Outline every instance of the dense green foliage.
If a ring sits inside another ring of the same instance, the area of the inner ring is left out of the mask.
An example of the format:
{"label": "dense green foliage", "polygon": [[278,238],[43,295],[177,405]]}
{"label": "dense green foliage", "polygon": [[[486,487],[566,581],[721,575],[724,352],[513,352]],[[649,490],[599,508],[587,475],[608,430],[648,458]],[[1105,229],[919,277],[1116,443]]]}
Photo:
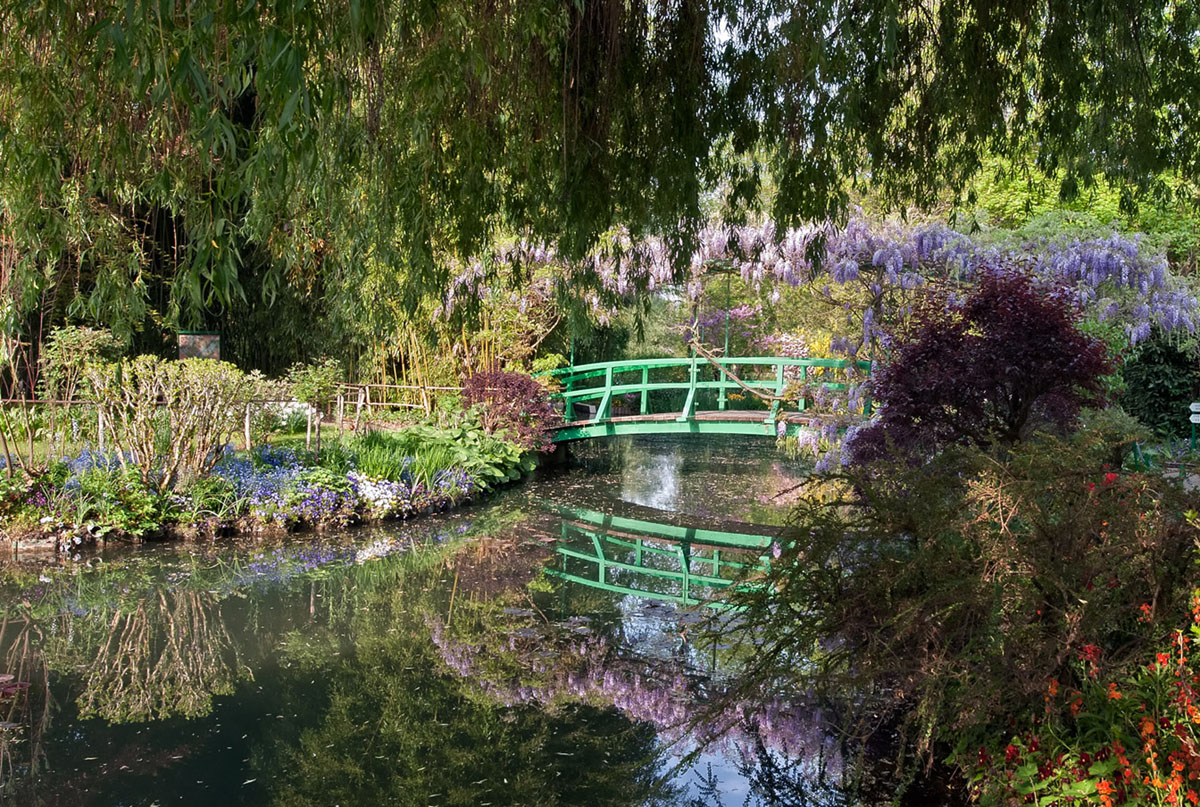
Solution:
{"label": "dense green foliage", "polygon": [[[946,187],[961,190],[990,150],[1032,161],[1071,197],[1099,176],[1115,182],[1128,209],[1137,197],[1168,190],[1161,175],[1195,176],[1199,158],[1196,11],[1187,3],[1081,4],[1067,7],[985,2],[858,4],[724,1],[708,3],[536,2],[424,4],[378,0],[341,4],[8,1],[0,5],[0,259],[4,267],[4,333],[30,335],[66,314],[109,323],[122,339],[138,334],[142,349],[164,350],[160,326],[199,324],[241,309],[247,296],[282,301],[289,313],[318,306],[335,319],[327,327],[334,339],[356,331],[349,315],[362,294],[415,307],[425,293],[441,297],[462,262],[517,234],[554,241],[567,260],[576,260],[613,228],[663,233],[679,264],[686,260],[707,193],[734,218],[759,204],[765,184],[779,224],[845,213],[850,185],[869,175],[887,201],[931,202]],[[283,332],[302,344],[312,338],[303,316],[272,320],[271,361],[285,361]],[[240,350],[250,351],[241,322],[231,326]]]}
{"label": "dense green foliage", "polygon": [[1153,339],[1138,347],[1122,365],[1121,372],[1125,387],[1121,402],[1128,411],[1156,433],[1164,437],[1181,437],[1189,432],[1189,404],[1196,399],[1200,386],[1200,372],[1194,351],[1186,344],[1158,332]]}

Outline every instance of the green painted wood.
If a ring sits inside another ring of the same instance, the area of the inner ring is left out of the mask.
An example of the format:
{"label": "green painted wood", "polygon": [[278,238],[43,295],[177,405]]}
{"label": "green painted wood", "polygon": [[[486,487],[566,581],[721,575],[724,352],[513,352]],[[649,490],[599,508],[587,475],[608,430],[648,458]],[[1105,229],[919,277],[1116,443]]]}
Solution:
{"label": "green painted wood", "polygon": [[701,600],[694,598],[685,599],[677,595],[672,595],[665,592],[656,592],[633,588],[610,583],[603,583],[584,577],[572,574],[556,569],[548,569],[547,574],[554,577],[589,587],[640,598],[661,600],[678,603],[687,606],[702,606],[714,609],[727,609],[735,607],[721,600]]}
{"label": "green painted wood", "polygon": [[[686,591],[689,581],[702,585],[722,588],[732,585],[735,581],[730,579],[667,569],[658,569],[591,555],[587,553],[561,546],[557,551],[567,557],[597,563],[606,574],[608,569],[618,569],[682,583]],[[598,581],[607,582],[606,576],[602,579],[598,573]],[[681,557],[682,550],[677,548],[676,554]]]}
{"label": "green painted wood", "polygon": [[[697,420],[696,413],[699,391],[717,391],[718,411],[727,411],[728,394],[742,386],[722,373],[713,381],[700,381],[700,356],[631,360],[568,367],[546,373],[562,383],[563,390],[551,396],[562,402],[566,412],[573,414],[574,404],[595,401],[596,411],[587,423],[571,422],[559,428],[553,438],[557,442],[629,434],[759,434],[774,437],[781,407],[776,400],[764,411],[763,428],[755,428],[735,418]],[[770,368],[772,378],[746,378],[741,381],[747,387],[780,396],[786,386],[786,367],[800,367],[802,379],[810,379],[810,368],[844,369],[852,364],[849,360],[754,356],[720,358],[715,361],[724,368],[729,366]],[[680,391],[685,393],[685,403],[674,419],[674,427],[651,416],[668,414],[650,411],[650,394],[657,391]],[[612,421],[612,407],[615,396],[635,394],[640,398],[639,412],[646,422]],[[821,381],[822,386],[831,390],[847,389],[848,385],[838,381]],[[804,426],[788,422],[783,433],[798,434]],[[655,379],[652,371],[674,371],[674,378]],[[854,363],[859,369],[870,371],[870,362],[860,361]],[[798,411],[807,411],[808,401],[801,398]],[[871,404],[868,399],[864,405],[864,414],[869,415]],[[681,373],[687,376],[685,381],[676,380]],[[636,373],[638,377],[630,379],[625,376]]]}
{"label": "green painted wood", "polygon": [[612,530],[638,534],[673,541],[686,541],[708,545],[717,545],[738,548],[767,549],[778,537],[766,534],[730,532],[656,522],[608,514],[588,509],[562,506],[551,506],[552,510],[566,519],[591,525],[607,533]]}
{"label": "green painted wood", "polygon": [[[630,435],[743,435],[763,437],[778,437],[778,427],[762,422],[696,420],[682,421],[610,421],[603,423],[564,426],[556,431],[552,438],[557,444],[578,440]],[[789,435],[798,435],[811,428],[803,424],[784,422],[783,433]]]}
{"label": "green painted wood", "polygon": [[[607,543],[635,552],[636,563],[641,564],[643,555],[648,554],[666,557],[675,557],[675,552],[671,549],[646,544],[642,538],[632,542],[609,534],[605,539]],[[692,554],[692,561],[707,564],[714,569],[728,568],[740,571],[755,565],[721,558],[722,549],[713,549],[713,557],[706,557],[701,554]],[[645,540],[657,540],[655,537]],[[714,572],[714,576],[721,576]]]}
{"label": "green painted wood", "polygon": [[[560,544],[555,548],[562,561],[547,573],[564,580],[617,594],[670,601],[689,606],[702,605],[713,608],[732,607],[719,598],[702,594],[696,589],[704,589],[711,595],[721,591],[754,587],[760,585],[743,579],[744,572],[752,568],[764,568],[771,558],[763,552],[775,536],[745,532],[731,532],[674,524],[666,524],[579,508],[550,506],[563,517]],[[655,580],[678,586],[678,591],[659,591],[638,585],[638,579],[648,583]],[[747,563],[722,557],[722,552],[749,550]],[[591,572],[577,573],[568,569],[568,560],[589,565]],[[691,570],[694,564],[708,567],[708,572]],[[676,563],[666,567],[659,565],[668,558]],[[620,581],[611,580],[612,573],[621,573]]]}

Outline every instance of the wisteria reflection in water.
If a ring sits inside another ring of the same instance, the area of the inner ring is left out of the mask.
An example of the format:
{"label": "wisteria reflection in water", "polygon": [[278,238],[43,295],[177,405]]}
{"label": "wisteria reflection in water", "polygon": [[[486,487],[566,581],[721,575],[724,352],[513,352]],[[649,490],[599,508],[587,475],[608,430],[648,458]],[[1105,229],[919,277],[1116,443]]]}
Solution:
{"label": "wisteria reflection in water", "polygon": [[548,706],[574,701],[617,708],[631,719],[652,724],[662,740],[676,744],[682,753],[700,748],[733,756],[747,763],[760,747],[787,760],[809,762],[812,776],[836,783],[844,773],[845,761],[836,734],[818,706],[771,695],[722,703],[720,687],[705,674],[677,663],[630,655],[628,648],[590,631],[583,635],[551,626],[539,629],[524,627],[510,631],[504,648],[496,648],[493,635],[476,643],[455,635],[439,619],[429,619],[431,637],[447,666],[456,674],[478,686],[485,694],[510,706],[533,703]]}

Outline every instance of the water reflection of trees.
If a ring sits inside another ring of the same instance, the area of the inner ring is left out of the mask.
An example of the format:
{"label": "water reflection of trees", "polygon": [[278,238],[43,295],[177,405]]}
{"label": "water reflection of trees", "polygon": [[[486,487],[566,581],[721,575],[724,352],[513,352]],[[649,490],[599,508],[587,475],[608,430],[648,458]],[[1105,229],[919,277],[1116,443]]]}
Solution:
{"label": "water reflection of trees", "polygon": [[114,723],[160,719],[173,716],[194,717],[209,713],[214,696],[231,693],[238,678],[249,671],[238,662],[239,653],[223,620],[220,599],[206,592],[184,589],[163,589],[113,613],[103,621],[89,617],[81,620],[69,614],[61,617],[66,623],[56,634],[66,640],[50,642],[51,659],[67,661],[83,675],[77,703],[80,717],[99,717]]}
{"label": "water reflection of trees", "polygon": [[[510,618],[470,640],[464,636],[471,630],[455,632],[436,619],[430,620],[431,635],[445,665],[488,697],[506,705],[540,704],[550,706],[570,701],[614,707],[631,718],[654,726],[663,739],[722,746],[746,757],[757,743],[790,759],[802,760],[823,776],[838,779],[844,765],[839,744],[817,705],[766,693],[736,701],[724,701],[719,683],[683,665],[683,660],[662,660],[641,656],[576,622],[558,626],[538,626],[532,621],[519,627]],[[718,712],[708,707],[711,703],[721,704]]]}
{"label": "water reflection of trees", "polygon": [[[270,725],[255,767],[273,780],[273,802],[282,805],[372,804],[415,805],[437,804],[644,805],[676,803],[678,794],[664,782],[665,762],[652,726],[633,722],[618,711],[579,704],[548,708],[541,705],[507,705],[480,695],[470,683],[447,671],[429,639],[428,618],[449,612],[456,567],[412,558],[389,561],[395,573],[390,580],[378,570],[369,582],[356,584],[353,608],[344,610],[345,619],[292,636],[283,649],[281,672],[287,700],[306,709],[293,724]],[[341,639],[339,655],[309,652],[337,637]],[[311,681],[328,683],[314,690]]]}
{"label": "water reflection of trees", "polygon": [[49,670],[41,651],[42,637],[40,627],[27,618],[5,618],[0,621],[0,647],[5,648],[0,664],[0,673],[8,685],[28,683],[29,687],[11,688],[0,699],[0,804],[9,796],[19,796],[24,783],[45,764],[42,739],[50,719]]}

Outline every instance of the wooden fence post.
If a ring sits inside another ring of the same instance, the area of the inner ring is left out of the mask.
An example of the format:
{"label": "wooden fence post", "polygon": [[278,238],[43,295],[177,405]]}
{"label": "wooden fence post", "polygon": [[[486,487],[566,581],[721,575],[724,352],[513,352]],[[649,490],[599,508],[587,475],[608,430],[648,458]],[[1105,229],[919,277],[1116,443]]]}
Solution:
{"label": "wooden fence post", "polygon": [[359,387],[357,395],[356,407],[356,411],[354,419],[354,428],[357,433],[360,427],[360,420],[364,402],[364,393],[362,387]]}
{"label": "wooden fence post", "polygon": [[338,436],[339,442],[342,440],[344,424],[344,414],[345,402],[344,393],[340,392],[339,391],[337,399],[337,420]]}
{"label": "wooden fence post", "polygon": [[245,450],[250,453],[251,447],[251,404],[248,403],[245,408],[244,427]]}

